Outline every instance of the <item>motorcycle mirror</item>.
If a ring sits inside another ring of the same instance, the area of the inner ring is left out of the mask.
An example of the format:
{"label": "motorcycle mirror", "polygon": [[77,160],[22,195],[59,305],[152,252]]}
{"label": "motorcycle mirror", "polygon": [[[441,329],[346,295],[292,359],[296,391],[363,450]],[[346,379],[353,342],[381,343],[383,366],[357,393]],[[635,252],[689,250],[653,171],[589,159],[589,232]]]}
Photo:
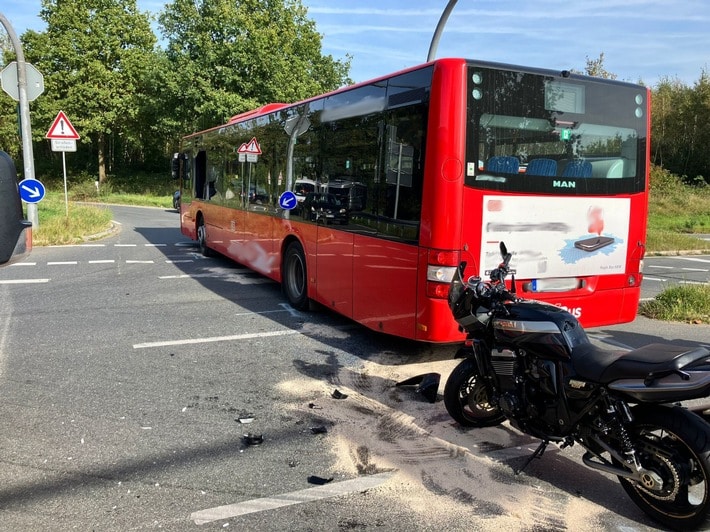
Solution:
{"label": "motorcycle mirror", "polygon": [[502,258],[505,259],[506,255],[508,254],[506,245],[505,244],[502,240],[499,245],[500,253]]}

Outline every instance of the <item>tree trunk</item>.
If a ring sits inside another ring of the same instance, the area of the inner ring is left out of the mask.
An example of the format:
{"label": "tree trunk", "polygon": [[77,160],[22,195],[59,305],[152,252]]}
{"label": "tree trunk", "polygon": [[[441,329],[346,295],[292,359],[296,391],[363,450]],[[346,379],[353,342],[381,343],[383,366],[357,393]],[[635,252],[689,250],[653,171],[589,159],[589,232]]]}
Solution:
{"label": "tree trunk", "polygon": [[100,133],[98,139],[98,163],[99,183],[104,183],[106,180],[106,172],[105,149],[105,137],[103,133]]}

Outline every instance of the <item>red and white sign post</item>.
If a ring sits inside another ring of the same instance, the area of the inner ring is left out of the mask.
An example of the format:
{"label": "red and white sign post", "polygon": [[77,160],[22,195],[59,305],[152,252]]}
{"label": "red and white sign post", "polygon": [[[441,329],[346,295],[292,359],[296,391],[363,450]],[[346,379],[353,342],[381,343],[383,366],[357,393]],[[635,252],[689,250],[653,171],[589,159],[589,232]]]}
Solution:
{"label": "red and white sign post", "polygon": [[75,129],[63,111],[60,111],[47,132],[46,138],[51,140],[52,151],[62,151],[64,183],[65,205],[66,214],[68,217],[68,206],[67,179],[65,155],[67,151],[76,152],[76,142],[80,137]]}

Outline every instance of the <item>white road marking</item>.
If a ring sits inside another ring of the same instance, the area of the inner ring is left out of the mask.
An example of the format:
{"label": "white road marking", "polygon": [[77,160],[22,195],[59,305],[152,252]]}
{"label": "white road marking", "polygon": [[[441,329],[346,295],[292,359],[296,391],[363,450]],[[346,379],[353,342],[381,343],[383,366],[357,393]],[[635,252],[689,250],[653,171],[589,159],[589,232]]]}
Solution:
{"label": "white road marking", "polygon": [[58,245],[49,245],[45,247],[52,248],[65,248],[78,247],[82,248],[89,247],[105,247],[105,244],[62,244]]}
{"label": "white road marking", "polygon": [[667,279],[661,278],[657,278],[648,276],[644,276],[643,280],[646,281],[667,282]]}
{"label": "white road marking", "polygon": [[115,260],[109,259],[105,259],[107,260],[91,260],[87,262],[90,264],[102,264],[115,263]]}
{"label": "white road marking", "polygon": [[35,266],[38,264],[35,262],[21,262],[19,263],[15,263],[10,266],[16,267],[25,266]]}
{"label": "white road marking", "polygon": [[[295,334],[299,334],[299,331],[289,329],[285,330],[246,334],[214,337],[186,339],[169,341],[141,343],[132,345],[134,349],[138,349],[169,346],[208,343],[226,341],[232,341],[257,338],[280,336]],[[255,313],[244,313],[247,314],[257,314]],[[271,311],[274,312],[283,312],[281,311]],[[264,312],[258,314],[264,314]]]}
{"label": "white road marking", "polygon": [[126,264],[154,264],[154,261],[152,260],[126,260]]}
{"label": "white road marking", "polygon": [[168,244],[160,243],[147,243],[143,245],[147,247],[166,247],[167,245]]}
{"label": "white road marking", "polygon": [[33,284],[46,283],[50,281],[50,279],[27,279],[5,280],[0,280],[0,284]]}
{"label": "white road marking", "polygon": [[360,477],[350,480],[323,485],[265,498],[255,499],[233,504],[216,507],[191,513],[190,517],[198,526],[210,522],[273,509],[345,495],[352,493],[361,492],[378,487],[393,476],[395,472],[387,472]]}
{"label": "white road marking", "polygon": [[114,244],[115,247],[137,247],[137,244]]}
{"label": "white road marking", "polygon": [[74,265],[78,264],[78,261],[59,261],[55,262],[48,262],[47,264],[48,266],[57,265]]}

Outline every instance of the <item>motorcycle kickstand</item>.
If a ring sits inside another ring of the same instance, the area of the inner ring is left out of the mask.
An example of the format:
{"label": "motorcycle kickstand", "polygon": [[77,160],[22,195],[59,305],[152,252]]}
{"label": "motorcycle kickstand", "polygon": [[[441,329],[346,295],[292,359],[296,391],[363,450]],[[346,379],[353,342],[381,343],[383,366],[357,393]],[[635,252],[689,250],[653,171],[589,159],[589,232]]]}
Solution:
{"label": "motorcycle kickstand", "polygon": [[523,471],[534,459],[542,457],[549,442],[548,440],[543,440],[533,453],[519,469],[514,470],[514,474],[517,475],[523,472]]}

